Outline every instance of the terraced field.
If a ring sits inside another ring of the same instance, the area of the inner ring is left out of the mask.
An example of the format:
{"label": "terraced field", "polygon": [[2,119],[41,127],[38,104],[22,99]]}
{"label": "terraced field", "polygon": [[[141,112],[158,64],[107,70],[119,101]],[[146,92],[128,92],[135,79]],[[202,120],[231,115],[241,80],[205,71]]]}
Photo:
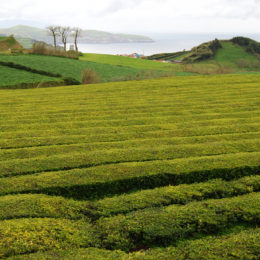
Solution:
{"label": "terraced field", "polygon": [[182,77],[80,86],[10,91],[0,89],[0,258],[17,259],[258,259],[260,252],[260,98],[260,75],[219,75]]}
{"label": "terraced field", "polygon": [[0,65],[0,88],[12,88],[12,86],[15,86],[25,84],[29,85],[30,84],[35,85],[33,84],[38,84],[41,82],[51,82],[55,83],[55,81],[57,86],[58,81],[61,81],[61,79],[57,78],[50,77],[24,71],[7,67],[3,66]]}
{"label": "terraced field", "polygon": [[[113,81],[113,78],[124,76],[134,76],[141,70],[124,66],[117,66],[111,65],[82,60],[77,60],[65,58],[49,56],[39,55],[0,55],[0,61],[7,62],[11,62],[25,66],[35,69],[54,73],[58,73],[65,77],[71,77],[76,79],[81,82],[81,77],[82,71],[87,68],[91,68],[95,70],[100,76],[103,81]],[[25,79],[21,78],[21,82]]]}

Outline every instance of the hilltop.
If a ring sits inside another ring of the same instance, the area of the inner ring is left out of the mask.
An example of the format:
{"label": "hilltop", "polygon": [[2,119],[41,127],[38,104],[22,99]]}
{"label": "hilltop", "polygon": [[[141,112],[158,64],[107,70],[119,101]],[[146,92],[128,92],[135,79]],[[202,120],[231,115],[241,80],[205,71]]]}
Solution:
{"label": "hilltop", "polygon": [[3,36],[0,36],[0,52],[4,52],[10,50],[22,50],[23,48],[19,42],[12,36],[7,37]]}
{"label": "hilltop", "polygon": [[[82,35],[79,39],[78,42],[82,44],[87,43],[118,43],[141,42],[152,42],[153,40],[148,37],[140,35],[122,34],[116,34],[102,31],[94,30],[83,30]],[[47,31],[44,29],[22,25],[18,25],[13,27],[2,29],[0,29],[0,35],[14,35],[18,40],[22,38],[29,39],[51,43],[53,42],[52,37],[48,36]]]}
{"label": "hilltop", "polygon": [[147,59],[152,60],[163,60],[175,62],[191,63],[195,63],[204,61],[215,61],[219,63],[227,63],[225,62],[233,63],[237,63],[239,59],[246,59],[247,61],[254,62],[258,61],[260,56],[260,43],[249,38],[243,37],[236,37],[229,40],[220,40],[216,39],[212,41],[206,42],[194,47],[189,51],[183,51],[171,53],[163,53],[152,55],[147,57]]}

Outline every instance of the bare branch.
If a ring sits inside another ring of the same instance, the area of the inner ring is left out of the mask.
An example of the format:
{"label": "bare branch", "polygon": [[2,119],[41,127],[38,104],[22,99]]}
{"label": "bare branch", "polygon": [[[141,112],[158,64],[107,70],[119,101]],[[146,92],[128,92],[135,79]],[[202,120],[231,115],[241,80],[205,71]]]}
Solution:
{"label": "bare branch", "polygon": [[54,45],[55,50],[56,50],[57,42],[57,36],[59,36],[59,28],[61,27],[57,26],[49,26],[45,28],[48,30],[48,34],[52,36],[53,37]]}
{"label": "bare branch", "polygon": [[67,40],[71,32],[71,28],[69,27],[61,27],[60,26],[59,31],[63,45],[64,45],[64,51],[66,51],[66,48]]}
{"label": "bare branch", "polygon": [[72,30],[73,34],[72,32],[72,36],[74,37],[74,43],[76,52],[78,52],[78,47],[77,45],[78,37],[80,37],[82,33],[82,29],[78,28],[79,27],[74,27]]}

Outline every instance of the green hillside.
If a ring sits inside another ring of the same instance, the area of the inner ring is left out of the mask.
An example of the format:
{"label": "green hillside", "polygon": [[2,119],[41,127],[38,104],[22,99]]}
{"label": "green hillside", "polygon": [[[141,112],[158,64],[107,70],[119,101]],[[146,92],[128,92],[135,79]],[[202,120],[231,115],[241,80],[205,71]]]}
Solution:
{"label": "green hillside", "polygon": [[227,66],[238,66],[240,60],[243,60],[251,66],[254,67],[254,63],[255,64],[259,63],[259,67],[260,65],[259,59],[251,53],[245,51],[242,47],[238,45],[228,41],[226,42],[222,41],[224,42],[221,42],[222,48],[217,51],[214,60],[217,62]]}
{"label": "green hillside", "polygon": [[8,62],[12,62],[16,64],[20,64],[32,68],[49,72],[61,74],[64,77],[71,77],[81,81],[81,75],[83,70],[87,68],[91,68],[95,70],[100,76],[103,81],[112,81],[118,77],[127,76],[134,76],[141,70],[129,67],[117,66],[87,61],[81,60],[77,60],[59,57],[55,57],[40,55],[17,55],[13,56],[9,55],[0,55],[0,61]]}
{"label": "green hillside", "polygon": [[[82,30],[81,36],[78,40],[79,43],[116,43],[139,42],[151,42],[154,41],[150,38],[142,35],[120,34],[116,34],[102,31],[94,30]],[[17,25],[9,28],[0,28],[0,35],[13,35],[18,38],[29,38],[34,40],[47,42],[49,43],[53,43],[53,40],[51,36],[48,36],[47,30],[45,29],[34,27],[21,25]],[[72,38],[68,41],[73,42]],[[60,39],[57,40],[60,41]]]}
{"label": "green hillside", "polygon": [[260,68],[260,61],[259,57],[260,53],[260,43],[244,37],[236,37],[230,40],[223,40],[219,41],[217,40],[204,43],[198,46],[193,48],[189,51],[185,52],[167,53],[158,54],[147,57],[148,59],[157,60],[163,60],[174,61],[178,60],[184,63],[190,63],[194,64],[201,63],[207,63],[216,64],[233,68]]}
{"label": "green hillside", "polygon": [[255,259],[259,256],[260,190],[260,90],[259,85],[260,75],[217,75],[207,76],[174,77],[170,78],[76,86],[22,90],[0,90],[0,238],[0,258],[15,259],[187,259]]}
{"label": "green hillside", "polygon": [[5,66],[1,66],[0,64],[0,88],[11,88],[16,86],[16,87],[20,85],[20,87],[39,86],[39,83],[44,83],[51,82],[58,84],[61,79],[41,75],[25,71],[7,67]]}
{"label": "green hillside", "polygon": [[6,37],[2,36],[0,36],[0,53],[3,52],[5,52],[13,49],[14,50],[22,50],[23,48],[16,40],[13,36]]}

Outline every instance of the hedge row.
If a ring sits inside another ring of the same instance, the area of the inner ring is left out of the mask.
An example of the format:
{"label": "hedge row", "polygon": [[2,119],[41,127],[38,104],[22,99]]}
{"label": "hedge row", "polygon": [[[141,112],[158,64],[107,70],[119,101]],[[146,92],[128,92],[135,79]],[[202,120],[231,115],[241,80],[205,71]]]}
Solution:
{"label": "hedge row", "polygon": [[20,70],[24,70],[29,72],[34,73],[51,77],[57,77],[59,78],[63,76],[61,74],[49,72],[41,70],[37,70],[24,65],[18,64],[11,62],[0,61],[0,65],[5,66],[16,69]]}
{"label": "hedge row", "polygon": [[226,180],[230,180],[254,174],[259,174],[259,160],[260,152],[256,153],[250,153],[228,154],[194,158],[178,159],[170,161],[159,161],[132,163],[115,164],[83,169],[66,170],[54,172],[49,172],[33,175],[29,175],[7,178],[0,178],[0,195],[23,193],[42,193],[51,195],[55,195],[80,199],[101,198],[108,195],[119,194],[133,190],[152,188],[171,184],[176,185],[186,183],[203,182],[211,179],[222,178]]}
{"label": "hedge row", "polygon": [[229,234],[214,236],[207,236],[200,239],[188,240],[178,243],[178,245],[165,248],[161,247],[144,250],[128,254],[119,250],[113,250],[113,251],[95,248],[86,248],[65,250],[41,252],[22,256],[15,256],[7,259],[10,260],[29,260],[33,259],[42,260],[58,260],[62,259],[67,260],[76,259],[81,260],[91,260],[95,259],[102,260],[141,260],[176,259],[181,260],[194,259],[192,260],[199,259],[205,260],[212,259],[225,259],[229,260],[238,259],[258,259],[260,252],[259,242],[260,240],[260,230],[259,228],[243,230],[243,228],[239,227],[234,230],[231,229]]}
{"label": "hedge row", "polygon": [[64,82],[63,80],[61,81],[49,81],[41,82],[25,83],[21,83],[14,85],[10,85],[0,86],[0,89],[23,89],[40,88],[38,87],[42,88],[58,86],[64,86]]}
{"label": "hedge row", "polygon": [[135,124],[145,122],[150,119],[157,123],[161,119],[165,121],[166,119],[176,123],[184,122],[197,121],[209,120],[234,119],[240,119],[252,117],[260,117],[260,110],[250,111],[244,111],[228,113],[207,113],[190,115],[186,115],[184,111],[173,115],[173,112],[166,109],[165,111],[159,111],[151,113],[150,112],[144,113],[134,113],[127,115],[127,120],[124,114],[104,114],[94,115],[90,113],[87,109],[75,112],[72,107],[71,111],[64,112],[60,111],[58,116],[54,113],[50,113],[43,111],[40,116],[37,111],[32,111],[32,113],[18,114],[11,111],[1,114],[0,121],[7,125],[24,124],[28,124],[40,122],[44,124],[49,123],[61,123],[66,121],[70,122],[73,116],[73,121],[87,121],[93,124],[94,122],[115,123],[113,124],[122,123],[128,121],[132,122]]}
{"label": "hedge row", "polygon": [[260,223],[260,193],[252,193],[250,194],[232,198],[217,200],[212,200],[190,203],[184,206],[169,206],[165,208],[149,209],[134,212],[127,215],[119,215],[114,217],[99,219],[96,224],[96,229],[102,241],[102,245],[108,249],[119,249],[129,251],[137,248],[141,245],[145,246],[158,245],[166,245],[178,240],[185,238],[190,238],[198,234],[211,234],[233,225],[244,223],[255,225]]}
{"label": "hedge row", "polygon": [[255,260],[259,259],[260,253],[260,248],[259,244],[260,238],[260,228],[251,228],[253,229],[244,230],[240,232],[219,236],[208,236],[204,238],[200,239],[192,240],[179,243],[176,247],[173,246],[165,248],[159,248],[151,249],[147,251],[143,251],[131,254],[129,258],[124,259],[133,259],[138,260],[142,259],[146,260],[169,259],[184,260],[191,259],[195,260],[196,259],[206,260],[213,259],[224,259],[228,260],[241,259],[248,259]]}
{"label": "hedge row", "polygon": [[[79,81],[71,77],[64,77],[60,74],[42,70],[38,70],[30,67],[19,64],[18,64],[11,62],[0,61],[0,65],[5,66],[16,69],[21,70],[27,71],[33,73],[47,76],[52,77],[58,78],[62,78],[62,83],[66,85],[77,85],[81,84]],[[34,88],[34,87],[39,85],[39,83],[21,83],[16,85],[10,86],[1,86],[0,88],[16,89],[21,88],[21,89],[28,88]],[[44,87],[53,86],[53,83],[55,83],[59,85],[61,85],[54,81],[52,82],[46,82],[41,86]]]}
{"label": "hedge row", "polygon": [[169,186],[135,192],[130,194],[119,195],[111,198],[105,198],[102,200],[94,201],[91,205],[101,216],[109,216],[119,214],[125,214],[135,210],[156,207],[165,206],[173,204],[186,204],[193,201],[201,201],[207,199],[216,199],[241,195],[253,192],[260,191],[260,175],[255,176],[251,176],[228,182],[219,179],[206,182],[190,184],[191,185],[184,184],[176,186]]}
{"label": "hedge row", "polygon": [[99,246],[99,242],[97,240],[90,224],[80,221],[74,221],[63,219],[50,219],[46,218],[40,219],[29,219],[8,220],[0,221],[0,257],[3,258],[9,256],[20,254],[26,254],[41,251],[63,249],[74,247],[74,248],[94,246]]}
{"label": "hedge row", "polygon": [[[0,161],[0,177],[7,177],[26,174],[31,174],[40,172],[57,171],[64,169],[87,168],[100,165],[124,163],[125,162],[137,162],[163,160],[171,160],[181,158],[197,157],[204,156],[235,153],[244,152],[256,152],[260,150],[260,142],[259,138],[254,140],[247,140],[228,142],[185,145],[167,146],[161,146],[155,149],[148,148],[122,149],[115,149],[86,152],[80,147],[73,151],[67,154],[57,154],[58,148],[53,147],[53,153],[50,148],[49,154],[36,153],[35,157],[27,159],[17,159],[2,161]],[[22,154],[23,150],[18,152]]]}
{"label": "hedge row", "polygon": [[38,195],[28,194],[11,195],[0,197],[0,220],[16,219],[23,218],[61,218],[74,220],[79,219],[83,219],[88,222],[91,216],[92,217],[90,207],[88,202],[79,202],[74,200],[66,199],[60,197],[48,196],[40,194]]}
{"label": "hedge row", "polygon": [[[89,151],[87,152],[100,151],[104,150],[127,149],[144,149],[144,150],[148,149],[153,150],[155,146],[159,148],[170,149],[176,147],[177,151],[180,145],[182,145],[185,147],[191,147],[192,145],[207,144],[207,145],[211,144],[214,146],[216,142],[222,143],[224,142],[229,143],[233,142],[235,143],[244,141],[246,145],[251,139],[252,141],[260,139],[260,133],[244,133],[246,134],[213,136],[191,137],[175,138],[142,139],[128,140],[130,141],[113,142],[85,143],[84,137],[78,137],[78,143],[65,145],[65,144],[55,145],[55,142],[51,143],[51,145],[47,146],[28,147],[12,149],[3,149],[0,142],[0,146],[2,149],[0,151],[0,161],[15,159],[21,159],[37,157],[42,156],[49,156],[59,154],[64,154],[71,153]],[[66,143],[66,138],[62,141]],[[50,140],[55,140],[55,138],[51,139]],[[72,139],[70,136],[68,139]]]}
{"label": "hedge row", "polygon": [[56,122],[44,123],[39,120],[35,120],[33,123],[27,124],[9,124],[3,123],[0,128],[2,132],[10,131],[32,130],[36,130],[40,128],[42,130],[62,128],[67,129],[72,127],[79,128],[103,128],[103,129],[117,127],[118,129],[123,128],[128,128],[142,126],[148,126],[152,127],[157,125],[162,128],[167,124],[168,128],[173,129],[180,127],[183,129],[187,129],[189,127],[196,128],[212,126],[240,125],[254,123],[260,120],[260,116],[251,117],[249,118],[223,118],[210,120],[206,119],[200,120],[194,120],[190,118],[190,120],[185,120],[177,122],[175,117],[166,117],[138,119],[112,120],[108,120],[104,121],[102,120],[90,121],[85,119],[81,119],[77,120],[74,119],[69,122]]}
{"label": "hedge row", "polygon": [[159,207],[172,204],[186,204],[193,201],[200,201],[206,199],[213,198],[217,199],[219,198],[230,197],[249,193],[251,192],[260,191],[260,176],[252,176],[229,182],[219,180],[215,180],[208,182],[195,184],[163,187],[152,190],[148,190],[140,191],[135,193],[122,195],[91,202],[87,201],[81,202],[60,197],[49,196],[38,194],[11,195],[0,197],[0,220],[28,217],[37,218],[41,217],[74,219],[95,220],[102,216],[109,216],[121,213],[128,213],[132,211],[154,207]]}
{"label": "hedge row", "polygon": [[74,127],[70,128],[61,128],[42,130],[41,129],[16,131],[0,132],[0,140],[13,139],[24,138],[52,138],[58,138],[62,136],[84,135],[88,137],[89,142],[107,142],[134,139],[160,138],[175,137],[192,137],[209,135],[238,134],[250,132],[258,132],[260,129],[260,123],[252,123],[250,124],[230,125],[197,127],[191,128],[178,129],[172,125],[172,129],[168,126],[153,126],[149,125],[145,126],[127,127],[118,127],[120,128],[113,127],[101,128],[103,127],[95,128],[78,128]]}
{"label": "hedge row", "polygon": [[[256,132],[240,133],[231,134],[211,135],[200,136],[182,137],[171,137],[165,138],[163,135],[156,138],[145,138],[143,139],[139,138],[127,140],[106,142],[94,142],[90,138],[90,136],[80,135],[67,135],[33,138],[5,139],[0,139],[0,146],[2,150],[1,156],[10,156],[15,153],[13,149],[17,149],[17,154],[20,148],[25,150],[23,151],[28,153],[39,150],[47,151],[51,146],[58,146],[63,147],[66,151],[66,147],[72,146],[73,147],[79,145],[79,146],[84,144],[87,151],[101,150],[114,148],[121,149],[127,146],[127,147],[131,148],[156,146],[167,145],[195,144],[198,143],[208,143],[222,141],[232,141],[243,140],[256,139],[260,137],[260,131]],[[11,150],[8,152],[9,148]]]}

